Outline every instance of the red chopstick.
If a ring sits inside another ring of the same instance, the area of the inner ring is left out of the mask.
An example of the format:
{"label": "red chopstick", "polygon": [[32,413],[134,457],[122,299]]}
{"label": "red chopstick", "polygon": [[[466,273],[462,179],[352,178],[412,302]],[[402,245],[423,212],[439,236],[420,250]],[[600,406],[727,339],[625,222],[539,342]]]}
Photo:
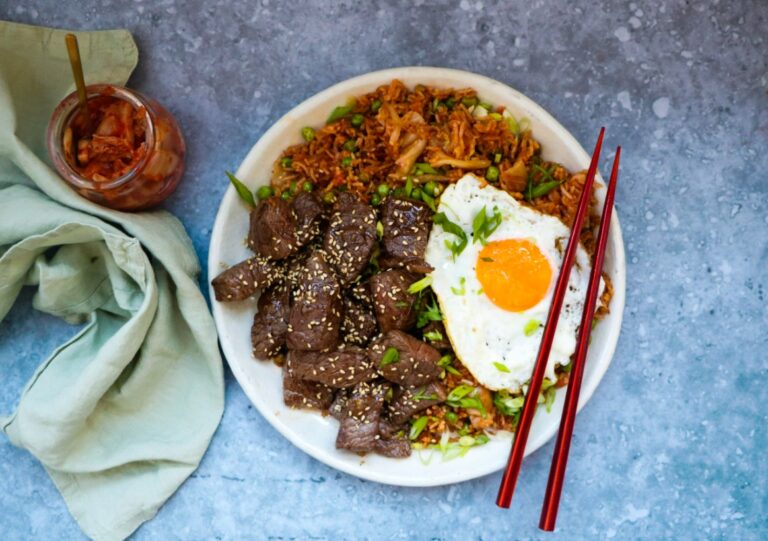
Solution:
{"label": "red chopstick", "polygon": [[617,147],[607,193],[605,199],[600,225],[594,264],[591,274],[578,338],[577,354],[571,370],[560,426],[553,457],[539,525],[542,530],[554,531],[567,463],[576,414],[593,317],[595,312],[610,224],[620,161],[621,147]]}
{"label": "red chopstick", "polygon": [[530,381],[508,461],[502,480],[496,502],[499,507],[509,508],[521,466],[530,429],[537,405],[538,398],[560,313],[567,288],[571,269],[574,261],[583,222],[588,210],[592,187],[597,169],[605,129],[603,126],[600,131],[584,185],[576,216],[573,223],[565,256],[561,268],[533,373]]}

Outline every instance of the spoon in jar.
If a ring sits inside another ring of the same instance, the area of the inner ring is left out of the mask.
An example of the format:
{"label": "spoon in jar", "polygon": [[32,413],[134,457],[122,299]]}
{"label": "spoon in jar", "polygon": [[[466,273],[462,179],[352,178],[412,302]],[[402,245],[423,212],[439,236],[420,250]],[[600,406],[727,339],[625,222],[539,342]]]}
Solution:
{"label": "spoon in jar", "polygon": [[88,99],[77,39],[74,34],[70,33],[65,36],[65,39],[69,58],[76,86],[81,113],[84,117],[86,134],[91,134],[91,120],[87,105]]}

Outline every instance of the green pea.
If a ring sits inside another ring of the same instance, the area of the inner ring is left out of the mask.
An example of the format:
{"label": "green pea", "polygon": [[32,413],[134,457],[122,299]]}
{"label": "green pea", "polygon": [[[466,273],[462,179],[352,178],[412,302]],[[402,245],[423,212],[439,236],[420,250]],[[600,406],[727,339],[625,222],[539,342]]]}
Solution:
{"label": "green pea", "polygon": [[364,116],[361,114],[356,114],[351,117],[350,123],[355,127],[358,127],[362,125],[364,121]]}
{"label": "green pea", "polygon": [[375,113],[379,110],[382,104],[383,103],[379,100],[377,99],[372,102],[371,107],[371,111]]}
{"label": "green pea", "polygon": [[298,187],[298,185],[296,181],[292,181],[290,184],[289,189],[290,195],[295,195],[297,191]]}
{"label": "green pea", "polygon": [[280,163],[283,168],[290,168],[292,164],[292,158],[288,157],[283,157],[285,158],[282,158]]}
{"label": "green pea", "polygon": [[357,150],[357,146],[355,140],[353,139],[349,139],[345,143],[344,142],[343,149],[348,151],[350,152],[354,152]]}
{"label": "green pea", "polygon": [[453,412],[449,412],[451,411],[445,413],[445,418],[448,422],[452,423],[456,423],[458,419],[458,416]]}
{"label": "green pea", "polygon": [[332,192],[326,192],[323,197],[323,201],[327,203],[332,203],[335,201],[336,197],[334,193]]}
{"label": "green pea", "polygon": [[374,193],[371,197],[370,203],[374,206],[378,206],[381,202],[381,197],[378,193]]}
{"label": "green pea", "polygon": [[264,200],[274,195],[274,190],[269,186],[261,186],[257,191],[257,196],[259,200]]}
{"label": "green pea", "polygon": [[428,194],[432,196],[436,196],[439,195],[439,185],[433,181],[428,181],[424,187],[424,191]]}
{"label": "green pea", "polygon": [[416,200],[420,200],[422,195],[422,190],[419,188],[414,188],[411,192],[411,198]]}
{"label": "green pea", "polygon": [[287,201],[291,199],[291,194],[289,190],[285,190],[287,191],[283,191],[280,198]]}
{"label": "green pea", "polygon": [[395,189],[394,190],[392,193],[394,197],[398,197],[399,198],[404,196],[405,195],[405,191],[404,188],[400,187],[399,187]]}
{"label": "green pea", "polygon": [[352,158],[350,157],[346,157],[342,159],[341,164],[344,167],[350,167],[352,163]]}
{"label": "green pea", "polygon": [[485,176],[488,181],[492,182],[496,182],[499,178],[499,169],[495,166],[489,166],[486,172]]}
{"label": "green pea", "polygon": [[455,103],[455,99],[453,97],[449,97],[446,101],[445,99],[445,104],[449,109],[454,107]]}
{"label": "green pea", "polygon": [[377,188],[377,193],[382,197],[383,197],[387,196],[390,192],[390,187],[386,184],[380,184]]}
{"label": "green pea", "polygon": [[304,139],[308,142],[312,141],[315,137],[315,131],[313,128],[309,127],[306,127],[302,128],[301,133]]}
{"label": "green pea", "polygon": [[308,181],[304,181],[302,184],[302,190],[306,192],[312,192],[314,188],[314,186],[312,182]]}

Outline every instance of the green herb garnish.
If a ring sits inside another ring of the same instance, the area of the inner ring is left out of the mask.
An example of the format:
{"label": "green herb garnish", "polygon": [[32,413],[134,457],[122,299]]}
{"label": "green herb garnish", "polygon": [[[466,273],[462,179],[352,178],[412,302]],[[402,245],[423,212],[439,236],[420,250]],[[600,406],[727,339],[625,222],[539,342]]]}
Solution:
{"label": "green herb garnish", "polygon": [[461,296],[465,295],[465,279],[464,277],[460,277],[459,282],[459,288],[454,288],[452,285],[451,288],[450,288],[454,295]]}
{"label": "green herb garnish", "polygon": [[379,364],[381,367],[385,366],[399,362],[400,358],[399,352],[395,347],[390,347],[386,349],[386,350]]}
{"label": "green herb garnish", "polygon": [[458,237],[458,240],[452,242],[447,240],[445,242],[446,246],[451,252],[454,258],[462,253],[468,242],[467,235],[461,227],[455,223],[450,221],[444,213],[441,212],[434,215],[433,220],[434,223],[441,226],[443,230]]}
{"label": "green herb garnish", "polygon": [[347,105],[345,106],[339,106],[335,107],[329,116],[326,122],[328,124],[332,123],[341,119],[348,115],[352,111],[353,107]]}
{"label": "green herb garnish", "polygon": [[485,245],[489,236],[498,228],[502,220],[502,216],[498,209],[494,207],[492,215],[488,217],[485,206],[481,210],[475,217],[473,221],[473,243],[478,241]]}
{"label": "green herb garnish", "polygon": [[415,164],[414,171],[416,175],[425,174],[431,174],[436,175],[441,174],[436,169],[432,167],[429,163],[420,162]]}
{"label": "green herb garnish", "polygon": [[378,239],[380,240],[383,238],[384,230],[383,225],[381,221],[377,221],[376,226],[376,231]]}
{"label": "green herb garnish", "polygon": [[428,304],[418,313],[417,320],[417,327],[420,328],[424,327],[429,321],[442,321],[442,314],[436,300],[432,298],[432,301]]}
{"label": "green herb garnish", "polygon": [[414,440],[418,437],[425,428],[428,421],[428,416],[420,416],[417,420],[413,422],[409,434],[409,439]]}
{"label": "green herb garnish", "polygon": [[530,319],[526,324],[524,328],[524,332],[525,336],[529,337],[536,333],[540,326],[541,322],[535,319]]}
{"label": "green herb garnish", "polygon": [[228,176],[229,180],[234,187],[239,197],[247,204],[252,207],[255,207],[256,205],[253,194],[248,187],[230,172],[226,170],[226,175]]}
{"label": "green herb garnish", "polygon": [[443,336],[441,332],[437,329],[424,333],[424,338],[425,338],[431,342],[435,342],[438,341],[443,340]]}
{"label": "green herb garnish", "polygon": [[428,275],[414,283],[410,285],[408,289],[408,293],[415,294],[423,290],[428,287],[432,284],[432,276]]}
{"label": "green herb garnish", "polygon": [[510,372],[509,368],[505,365],[499,362],[493,362],[494,367],[500,372],[506,373],[510,373]]}

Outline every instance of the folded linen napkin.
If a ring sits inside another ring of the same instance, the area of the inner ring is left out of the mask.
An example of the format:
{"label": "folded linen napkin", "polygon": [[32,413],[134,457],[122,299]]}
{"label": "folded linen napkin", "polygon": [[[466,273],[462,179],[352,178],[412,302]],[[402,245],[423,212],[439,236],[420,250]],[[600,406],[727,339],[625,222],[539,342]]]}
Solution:
{"label": "folded linen napkin", "polygon": [[[0,321],[8,313],[23,285],[37,287],[32,303],[36,309],[86,326],[74,337],[57,348],[39,367],[22,392],[15,412],[0,419],[0,427],[13,443],[30,451],[42,462],[85,534],[97,539],[123,539],[149,518],[198,466],[223,412],[223,374],[214,325],[195,278],[200,270],[193,247],[178,219],[163,211],[128,214],[99,207],[74,193],[49,166],[44,141],[47,123],[57,102],[74,89],[62,31],[0,22]],[[138,61],[137,47],[127,30],[77,33],[87,81],[124,84]],[[0,373],[11,364],[14,359],[0,359]]]}

